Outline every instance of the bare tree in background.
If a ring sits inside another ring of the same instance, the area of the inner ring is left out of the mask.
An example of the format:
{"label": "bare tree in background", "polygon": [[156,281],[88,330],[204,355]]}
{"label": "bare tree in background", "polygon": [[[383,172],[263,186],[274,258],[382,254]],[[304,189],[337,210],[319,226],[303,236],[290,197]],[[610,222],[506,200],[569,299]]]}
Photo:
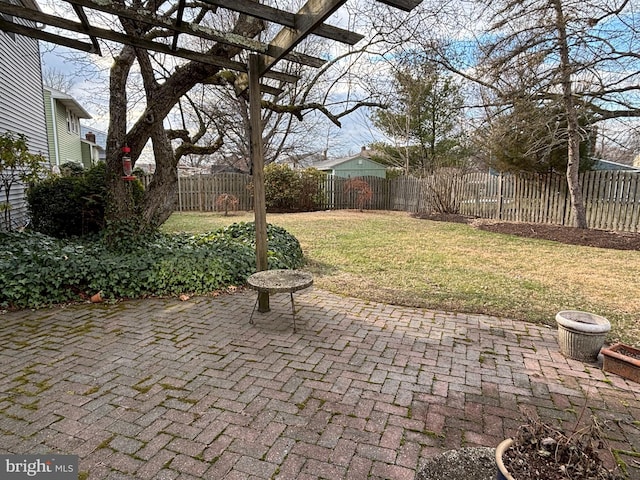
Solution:
{"label": "bare tree in background", "polygon": [[[404,47],[427,53],[450,70],[493,92],[488,98],[503,111],[522,98],[542,104],[555,103],[563,106],[566,127],[557,133],[566,139],[568,163],[566,175],[572,201],[572,211],[577,227],[587,228],[585,211],[578,174],[579,164],[579,145],[590,133],[581,127],[578,116],[578,109],[593,123],[640,117],[640,57],[636,54],[640,47],[640,40],[634,3],[626,0],[536,0],[528,2],[506,0],[446,2],[436,16],[440,21],[433,23],[438,41],[418,35],[415,42]],[[515,74],[518,82],[512,82]]]}
{"label": "bare tree in background", "polygon": [[44,68],[42,76],[43,76],[43,84],[46,86],[54,89],[64,93],[68,93],[74,85],[75,81],[73,77],[57,69],[53,68]]}

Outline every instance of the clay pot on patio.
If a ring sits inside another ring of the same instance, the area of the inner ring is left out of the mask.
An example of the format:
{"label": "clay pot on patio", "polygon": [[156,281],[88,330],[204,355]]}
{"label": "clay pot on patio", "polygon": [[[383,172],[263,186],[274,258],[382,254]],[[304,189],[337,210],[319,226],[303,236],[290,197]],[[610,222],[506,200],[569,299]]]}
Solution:
{"label": "clay pot on patio", "polygon": [[607,334],[611,328],[610,322],[606,318],[592,313],[573,310],[560,311],[556,315],[556,321],[558,325],[558,340],[561,353],[570,358],[581,361],[592,362],[596,362],[601,349],[603,347]]}
{"label": "clay pot on patio", "polygon": [[102,293],[102,291],[100,291],[90,297],[91,304],[92,303],[99,303],[103,302]]}
{"label": "clay pot on patio", "polygon": [[624,378],[640,383],[640,350],[625,344],[618,343],[606,348],[602,349],[603,358],[603,370],[607,372],[614,373]]}

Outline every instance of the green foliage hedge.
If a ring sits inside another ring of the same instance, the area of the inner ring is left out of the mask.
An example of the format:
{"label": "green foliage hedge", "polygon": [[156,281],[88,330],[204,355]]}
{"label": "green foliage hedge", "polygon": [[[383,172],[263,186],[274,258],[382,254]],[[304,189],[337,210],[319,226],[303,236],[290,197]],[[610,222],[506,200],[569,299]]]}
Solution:
{"label": "green foliage hedge", "polygon": [[319,188],[319,180],[326,175],[317,169],[309,168],[302,170],[293,170],[288,165],[271,163],[264,168],[264,173],[266,208],[268,212],[288,212],[317,210],[323,202],[322,193]]}
{"label": "green foliage hedge", "polygon": [[[255,272],[255,227],[253,223],[239,223],[210,233],[197,235],[177,234],[154,234],[143,239],[128,251],[115,251],[108,249],[103,239],[70,241],[57,239],[38,233],[0,233],[0,308],[36,308],[53,304],[80,300],[100,291],[105,299],[136,298],[154,295],[204,294],[233,285],[244,285],[249,275]],[[302,250],[296,238],[280,227],[268,225],[269,268],[299,268],[303,262]]]}
{"label": "green foliage hedge", "polygon": [[[65,164],[65,169],[69,174],[65,176],[58,176],[50,177],[32,184],[27,191],[28,206],[31,219],[31,229],[41,233],[58,238],[66,238],[85,235],[99,232],[104,229],[105,223],[104,215],[107,191],[106,184],[106,165],[102,162],[85,171],[78,165],[71,167],[74,163]],[[131,183],[133,197],[136,204],[141,202],[144,190],[141,182],[137,181]]]}

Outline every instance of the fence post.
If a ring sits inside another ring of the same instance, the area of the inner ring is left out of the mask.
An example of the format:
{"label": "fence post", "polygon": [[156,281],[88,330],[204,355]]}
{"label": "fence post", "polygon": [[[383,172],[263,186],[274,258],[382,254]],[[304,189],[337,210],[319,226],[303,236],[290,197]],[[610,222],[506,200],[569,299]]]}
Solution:
{"label": "fence post", "polygon": [[182,200],[181,182],[180,177],[180,172],[178,167],[176,167],[177,173],[178,193],[179,211],[181,212],[183,211]]}
{"label": "fence post", "polygon": [[498,206],[497,204],[498,210],[498,214],[497,218],[500,220],[502,219],[503,211],[503,174],[501,171],[498,178]]}

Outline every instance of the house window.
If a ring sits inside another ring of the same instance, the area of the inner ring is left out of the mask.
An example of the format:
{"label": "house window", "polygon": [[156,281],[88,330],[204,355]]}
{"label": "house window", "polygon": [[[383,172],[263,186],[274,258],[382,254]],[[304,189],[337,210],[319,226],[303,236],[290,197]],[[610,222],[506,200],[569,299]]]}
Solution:
{"label": "house window", "polygon": [[80,130],[79,123],[79,119],[74,113],[67,109],[67,127],[69,132],[72,133],[79,134]]}

